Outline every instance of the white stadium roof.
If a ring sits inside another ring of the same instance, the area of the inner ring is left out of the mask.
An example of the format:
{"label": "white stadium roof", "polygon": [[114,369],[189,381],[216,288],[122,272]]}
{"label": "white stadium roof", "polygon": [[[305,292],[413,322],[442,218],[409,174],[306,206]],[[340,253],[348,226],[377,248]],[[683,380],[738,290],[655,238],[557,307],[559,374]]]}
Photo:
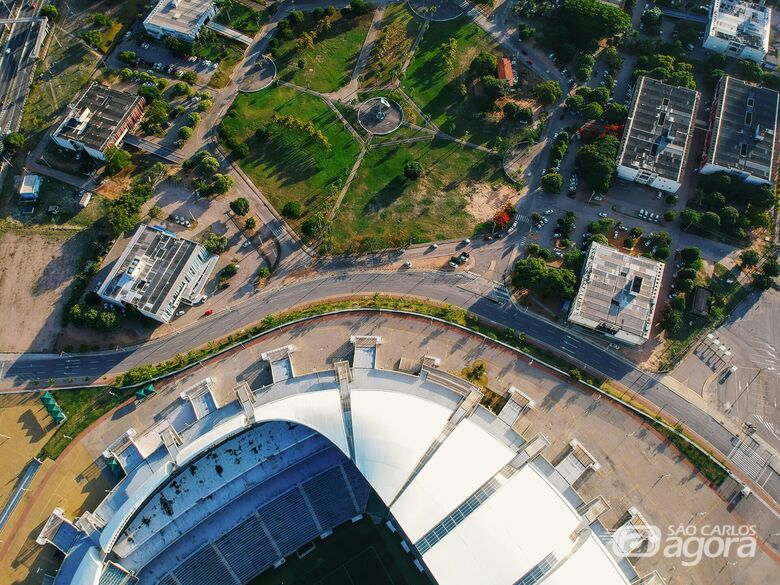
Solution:
{"label": "white stadium roof", "polygon": [[[176,518],[189,513],[177,506],[175,514],[148,514],[159,506],[154,494],[170,493],[170,479],[174,471],[199,456],[224,448],[224,442],[265,421],[293,421],[327,438],[354,463],[388,507],[405,537],[415,546],[424,563],[440,585],[533,583],[540,573],[548,583],[565,584],[583,580],[602,585],[627,585],[635,576],[603,544],[576,508],[584,503],[547,462],[533,453],[522,457],[531,443],[511,430],[513,421],[503,421],[464,397],[462,384],[448,386],[445,373],[418,376],[392,371],[354,369],[351,381],[338,380],[334,372],[322,372],[283,380],[266,387],[246,401],[230,403],[179,432],[182,441],[172,458],[160,458],[132,491],[114,489],[101,509],[108,517],[94,545],[83,558],[79,569],[93,573],[98,558],[133,559],[136,571],[161,551],[144,551],[158,532],[169,531],[171,544],[178,541],[177,527],[193,524]],[[197,482],[190,482],[190,490],[219,490],[212,505],[226,506],[231,490],[220,487],[245,466],[247,475],[262,457],[258,455],[210,477],[201,465]],[[188,493],[181,501],[200,501],[197,493]],[[57,584],[81,582],[58,578]],[[132,482],[134,471],[130,469],[126,482]]]}

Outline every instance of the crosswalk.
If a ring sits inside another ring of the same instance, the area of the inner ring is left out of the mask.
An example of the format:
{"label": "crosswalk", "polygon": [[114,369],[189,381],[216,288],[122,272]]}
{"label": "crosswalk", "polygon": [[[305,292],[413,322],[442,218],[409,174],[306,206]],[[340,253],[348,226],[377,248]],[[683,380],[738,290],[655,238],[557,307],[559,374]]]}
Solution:
{"label": "crosswalk", "polygon": [[728,458],[754,480],[758,480],[761,474],[767,465],[770,457],[769,453],[760,448],[759,444],[756,440],[749,438],[750,439],[737,441],[729,454]]}
{"label": "crosswalk", "polygon": [[490,294],[494,299],[501,304],[505,303],[510,301],[511,297],[509,292],[506,286],[502,284],[495,284]]}
{"label": "crosswalk", "polygon": [[279,237],[284,231],[284,229],[282,225],[279,221],[273,221],[271,224],[271,230],[274,235],[274,236]]}
{"label": "crosswalk", "polygon": [[527,215],[523,214],[519,214],[515,216],[515,220],[519,223],[526,223],[530,224],[531,222],[530,217]]}

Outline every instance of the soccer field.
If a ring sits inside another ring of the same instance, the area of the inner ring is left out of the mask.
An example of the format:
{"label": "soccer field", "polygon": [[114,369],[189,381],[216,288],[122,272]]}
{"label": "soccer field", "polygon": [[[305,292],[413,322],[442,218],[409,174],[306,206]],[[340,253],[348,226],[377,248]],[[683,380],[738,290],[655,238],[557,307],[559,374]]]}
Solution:
{"label": "soccer field", "polygon": [[399,536],[390,532],[383,522],[376,526],[368,517],[359,522],[338,527],[326,540],[314,540],[315,548],[300,558],[295,554],[287,558],[287,562],[277,569],[270,568],[252,581],[251,585],[432,585],[427,576],[418,572],[413,563],[413,557],[401,548]]}

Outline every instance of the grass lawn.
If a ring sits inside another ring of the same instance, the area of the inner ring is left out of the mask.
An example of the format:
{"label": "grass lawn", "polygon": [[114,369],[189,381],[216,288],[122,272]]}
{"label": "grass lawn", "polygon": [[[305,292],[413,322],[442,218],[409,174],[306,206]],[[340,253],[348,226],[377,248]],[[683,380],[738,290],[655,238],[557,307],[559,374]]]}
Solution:
{"label": "grass lawn", "polygon": [[71,438],[75,437],[106,412],[121,403],[132,395],[132,391],[113,390],[114,395],[109,394],[110,388],[106,387],[86,388],[74,390],[62,390],[53,393],[55,399],[67,416],[67,420],[57,428],[56,432],[44,446],[40,456],[47,456],[53,459],[57,458],[72,440]]}
{"label": "grass lawn", "polygon": [[[396,3],[387,7],[382,22],[382,31],[378,37],[361,82],[361,87],[373,87],[385,85],[397,78],[397,74],[408,54],[422,24],[422,20],[414,15],[409,9],[406,3]],[[383,47],[383,55],[381,59],[377,53],[378,47]]]}
{"label": "grass lawn", "polygon": [[[351,77],[364,40],[371,22],[373,13],[355,17],[351,16],[343,17],[337,12],[331,19],[332,25],[329,31],[321,33],[312,48],[299,53],[295,39],[280,43],[275,61],[280,79],[324,93],[336,91],[347,83]],[[298,30],[296,34],[313,28],[314,24],[310,14]],[[303,58],[305,65],[303,69],[298,68],[298,60]]]}
{"label": "grass lawn", "polygon": [[[462,236],[472,233],[478,222],[466,211],[474,184],[478,182],[504,182],[499,159],[485,153],[465,148],[447,141],[436,140],[391,146],[372,148],[367,154],[353,182],[342,203],[332,227],[330,244],[334,253],[370,250],[406,245],[410,242],[421,242]],[[419,161],[424,169],[424,175],[416,181],[408,181],[403,175],[403,166],[410,160]]]}
{"label": "grass lawn", "polygon": [[21,124],[21,131],[27,134],[40,130],[52,124],[60,112],[89,80],[96,68],[99,57],[88,49],[81,41],[66,33],[57,26],[50,34],[54,35],[45,58],[37,67],[36,74],[24,111]]}
{"label": "grass lawn", "polygon": [[336,529],[332,535],[323,540],[314,540],[315,549],[302,558],[292,555],[288,557],[287,562],[277,569],[271,568],[251,581],[249,585],[326,585],[430,585],[431,581],[414,567],[412,557],[404,552],[400,544],[400,537],[390,532],[383,522],[375,526],[369,518],[353,524],[348,523]]}
{"label": "grass lawn", "polygon": [[[405,76],[402,87],[441,130],[451,135],[481,144],[492,144],[498,136],[511,140],[525,128],[517,123],[510,124],[485,115],[484,98],[479,96],[468,75],[470,62],[483,50],[502,56],[501,52],[487,33],[464,16],[452,21],[442,23],[432,22],[425,33]],[[457,39],[457,56],[454,70],[445,72],[442,45],[451,38]],[[526,86],[534,80],[523,77],[519,85],[522,96]],[[464,82],[469,88],[466,96],[461,95],[459,87]]]}
{"label": "grass lawn", "polygon": [[236,1],[229,9],[221,9],[216,18],[216,22],[235,30],[250,36],[257,34],[262,27],[268,20],[267,13],[260,10],[255,10]]}
{"label": "grass lawn", "polygon": [[[224,120],[225,126],[236,133],[237,138],[247,141],[250,148],[249,156],[239,161],[240,166],[263,191],[278,211],[289,200],[299,201],[304,211],[301,220],[323,209],[323,205],[340,189],[359,153],[359,146],[333,112],[319,98],[284,87],[273,87],[263,91],[250,94],[239,94]],[[276,129],[270,141],[261,141],[254,137],[255,130],[269,123],[274,113],[296,116],[305,121],[311,121],[328,138],[332,148],[327,151],[304,135]]]}

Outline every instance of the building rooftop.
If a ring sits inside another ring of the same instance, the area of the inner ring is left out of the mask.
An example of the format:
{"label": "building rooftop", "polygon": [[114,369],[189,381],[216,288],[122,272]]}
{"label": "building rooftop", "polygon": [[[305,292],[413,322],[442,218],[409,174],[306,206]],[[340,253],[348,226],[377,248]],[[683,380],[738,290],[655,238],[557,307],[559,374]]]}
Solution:
{"label": "building rooftop", "polygon": [[708,26],[708,35],[718,37],[729,41],[736,40],[743,44],[766,52],[768,48],[771,22],[771,10],[768,6],[735,0],[713,0],[710,11],[710,20]]}
{"label": "building rooftop", "polygon": [[686,147],[690,138],[695,120],[695,114],[698,98],[698,92],[685,88],[671,86],[649,77],[639,77],[629,114],[619,156],[619,165],[649,171],[667,179],[679,182],[685,160]]}
{"label": "building rooftop", "polygon": [[159,0],[144,22],[168,31],[176,31],[192,37],[204,14],[211,9],[214,4],[213,0]]}
{"label": "building rooftop", "polygon": [[755,177],[769,181],[774,179],[776,163],[775,156],[775,145],[777,138],[778,108],[780,93],[770,89],[757,87],[740,80],[726,76],[721,81],[716,94],[712,141],[710,160],[712,164],[743,172]]}
{"label": "building rooftop", "polygon": [[588,327],[606,332],[635,344],[644,342],[649,336],[663,272],[664,264],[651,259],[625,254],[609,246],[592,243],[583,270],[582,281],[569,316],[570,321]]}
{"label": "building rooftop", "polygon": [[186,299],[198,285],[196,264],[204,265],[213,258],[202,245],[179,237],[174,233],[158,226],[141,225],[120,257],[114,265],[99,292],[102,297],[117,303],[125,303],[136,307],[143,311],[157,315],[166,321],[170,318],[181,300]]}
{"label": "building rooftop", "polygon": [[73,140],[95,150],[103,151],[117,130],[125,121],[143,98],[113,89],[94,81],[69,107],[64,120],[54,133],[63,140]]}
{"label": "building rooftop", "polygon": [[508,81],[510,85],[514,82],[513,72],[511,63],[509,59],[503,57],[498,59],[497,66],[497,78]]}

